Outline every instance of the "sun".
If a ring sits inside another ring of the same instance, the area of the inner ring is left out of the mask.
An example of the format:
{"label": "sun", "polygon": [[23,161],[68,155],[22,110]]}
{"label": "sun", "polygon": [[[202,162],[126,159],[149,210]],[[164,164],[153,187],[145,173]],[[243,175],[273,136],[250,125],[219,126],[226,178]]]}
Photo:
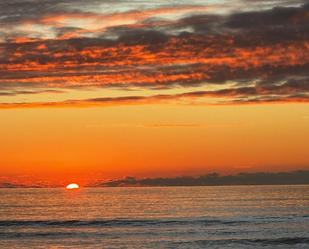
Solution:
{"label": "sun", "polygon": [[75,183],[71,183],[67,185],[66,188],[68,190],[74,190],[79,189],[79,185]]}

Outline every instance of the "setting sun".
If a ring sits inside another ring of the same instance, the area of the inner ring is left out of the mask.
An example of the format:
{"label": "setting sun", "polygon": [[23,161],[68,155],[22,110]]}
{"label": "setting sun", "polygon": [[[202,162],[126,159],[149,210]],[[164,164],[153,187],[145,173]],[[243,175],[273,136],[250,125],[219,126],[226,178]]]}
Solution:
{"label": "setting sun", "polygon": [[66,189],[70,190],[79,189],[79,185],[75,183],[70,183],[72,184],[68,184],[66,187]]}

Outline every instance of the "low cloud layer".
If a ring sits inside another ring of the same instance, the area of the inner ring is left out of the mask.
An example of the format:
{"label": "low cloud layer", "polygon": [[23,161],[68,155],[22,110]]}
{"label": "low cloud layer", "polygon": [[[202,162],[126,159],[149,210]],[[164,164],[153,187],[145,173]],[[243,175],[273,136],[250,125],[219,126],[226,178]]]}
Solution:
{"label": "low cloud layer", "polygon": [[[136,186],[140,187],[147,186],[218,186],[241,185],[272,185],[305,184],[309,184],[309,170],[304,170],[302,171],[283,172],[273,173],[268,172],[248,173],[241,173],[233,175],[221,175],[217,173],[213,173],[197,177],[185,176],[170,178],[143,178],[139,179],[134,177],[126,177],[122,179],[118,179],[107,181],[96,180],[92,184],[91,182],[86,186],[91,187],[117,187]],[[55,185],[44,182],[39,182],[35,184],[25,184],[7,181],[0,181],[0,188],[31,188],[54,187],[64,187],[58,184]]]}
{"label": "low cloud layer", "polygon": [[253,173],[240,173],[236,175],[232,175],[222,176],[216,173],[209,174],[204,176],[196,177],[192,177],[188,176],[171,178],[153,178],[137,179],[133,177],[127,177],[123,179],[118,180],[114,180],[96,185],[97,186],[115,187],[124,186],[209,186],[232,185],[271,185],[294,184],[309,184],[309,171],[296,171],[292,172],[268,173],[267,172]]}

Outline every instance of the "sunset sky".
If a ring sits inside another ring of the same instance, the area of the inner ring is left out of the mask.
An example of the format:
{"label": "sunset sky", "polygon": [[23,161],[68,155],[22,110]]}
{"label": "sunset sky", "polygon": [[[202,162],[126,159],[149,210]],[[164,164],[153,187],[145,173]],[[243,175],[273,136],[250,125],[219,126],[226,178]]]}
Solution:
{"label": "sunset sky", "polygon": [[0,181],[28,183],[48,183],[55,184],[73,179],[83,183],[128,176],[146,177],[192,175],[198,175],[214,172],[226,174],[239,172],[276,171],[288,171],[309,168],[309,2],[294,0],[160,0],[156,1],[144,0],[13,0],[0,1]]}

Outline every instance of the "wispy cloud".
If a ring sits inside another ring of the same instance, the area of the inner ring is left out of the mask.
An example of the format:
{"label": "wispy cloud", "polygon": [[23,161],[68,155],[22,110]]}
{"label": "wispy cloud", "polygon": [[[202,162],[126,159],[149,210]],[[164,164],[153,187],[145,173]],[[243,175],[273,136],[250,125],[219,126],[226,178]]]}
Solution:
{"label": "wispy cloud", "polygon": [[[185,104],[190,105],[194,104],[201,105],[220,105],[251,104],[274,103],[309,103],[309,94],[301,92],[303,89],[308,89],[308,82],[301,87],[299,93],[296,89],[287,87],[286,85],[277,86],[272,89],[268,89],[263,87],[242,87],[231,89],[225,89],[214,91],[202,91],[188,92],[177,94],[163,94],[148,96],[134,96],[112,97],[95,98],[78,100],[70,100],[58,102],[34,102],[4,103],[0,104],[0,109],[21,108],[55,107],[82,107],[101,106],[106,107],[110,106],[131,105],[159,104],[174,103]],[[216,98],[216,102],[212,102],[212,98]]]}

